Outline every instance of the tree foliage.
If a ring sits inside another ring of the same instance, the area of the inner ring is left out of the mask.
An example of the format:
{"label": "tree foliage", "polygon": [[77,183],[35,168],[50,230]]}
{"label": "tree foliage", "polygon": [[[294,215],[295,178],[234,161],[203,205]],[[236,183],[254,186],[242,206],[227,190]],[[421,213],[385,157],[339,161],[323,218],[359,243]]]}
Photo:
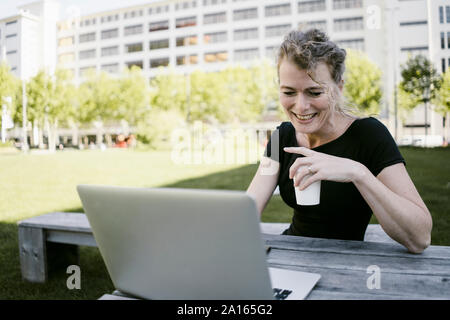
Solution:
{"label": "tree foliage", "polygon": [[362,114],[369,115],[379,114],[380,110],[380,105],[383,94],[381,84],[381,79],[382,73],[378,66],[371,61],[366,54],[359,51],[347,50],[347,54],[345,78],[344,95],[349,103],[358,109]]}
{"label": "tree foliage", "polygon": [[441,85],[439,89],[438,91],[437,89],[436,95],[433,101],[435,107],[435,111],[443,116],[446,116],[450,111],[450,68],[447,68],[446,72],[441,75]]}
{"label": "tree foliage", "polygon": [[428,102],[431,100],[435,99],[437,91],[440,87],[440,78],[431,61],[422,55],[417,55],[413,57],[409,57],[405,64],[401,66],[401,72],[402,80],[400,83],[400,87],[403,92],[411,96],[412,101],[419,101],[423,103]]}
{"label": "tree foliage", "polygon": [[7,105],[10,114],[12,118],[14,118],[17,108],[19,104],[18,98],[18,94],[20,87],[20,81],[12,74],[8,65],[2,62],[0,65],[0,120],[2,116],[1,108],[3,104],[8,104],[5,100],[6,96],[11,98],[11,103]]}

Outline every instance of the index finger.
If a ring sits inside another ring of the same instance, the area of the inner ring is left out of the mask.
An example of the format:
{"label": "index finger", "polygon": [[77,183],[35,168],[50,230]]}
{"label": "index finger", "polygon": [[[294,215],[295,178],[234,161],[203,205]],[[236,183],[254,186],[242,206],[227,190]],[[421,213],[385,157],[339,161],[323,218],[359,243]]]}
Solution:
{"label": "index finger", "polygon": [[316,152],[305,147],[286,147],[282,149],[285,150],[283,151],[290,153],[300,154],[306,156],[310,156],[314,154]]}

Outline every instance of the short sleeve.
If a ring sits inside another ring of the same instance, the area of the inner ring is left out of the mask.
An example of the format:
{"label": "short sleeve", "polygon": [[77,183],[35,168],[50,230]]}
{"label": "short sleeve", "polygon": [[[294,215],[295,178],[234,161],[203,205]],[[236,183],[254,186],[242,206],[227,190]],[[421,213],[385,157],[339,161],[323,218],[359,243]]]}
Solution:
{"label": "short sleeve", "polygon": [[375,177],[386,167],[399,163],[406,163],[398,148],[396,143],[386,126],[378,120],[374,118],[368,118],[366,121],[366,129],[362,137],[362,141],[368,149],[364,148],[368,152],[364,155],[366,159],[366,165]]}

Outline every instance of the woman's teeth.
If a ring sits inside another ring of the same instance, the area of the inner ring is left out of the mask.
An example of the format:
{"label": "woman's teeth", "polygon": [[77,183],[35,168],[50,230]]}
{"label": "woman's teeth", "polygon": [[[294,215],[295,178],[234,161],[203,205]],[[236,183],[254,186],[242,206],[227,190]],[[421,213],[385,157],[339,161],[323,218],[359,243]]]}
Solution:
{"label": "woman's teeth", "polygon": [[308,120],[314,117],[317,113],[315,113],[307,115],[302,115],[304,116],[298,115],[294,113],[294,114],[298,119],[303,121]]}

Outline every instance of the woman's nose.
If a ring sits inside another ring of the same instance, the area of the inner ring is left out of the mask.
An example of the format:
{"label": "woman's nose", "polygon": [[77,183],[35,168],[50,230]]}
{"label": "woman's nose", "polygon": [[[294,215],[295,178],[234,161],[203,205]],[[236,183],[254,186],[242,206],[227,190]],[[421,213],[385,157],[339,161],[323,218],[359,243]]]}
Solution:
{"label": "woman's nose", "polygon": [[302,111],[310,109],[309,108],[309,101],[307,97],[306,97],[302,94],[298,94],[295,103],[295,110],[299,111],[295,113],[301,114]]}

